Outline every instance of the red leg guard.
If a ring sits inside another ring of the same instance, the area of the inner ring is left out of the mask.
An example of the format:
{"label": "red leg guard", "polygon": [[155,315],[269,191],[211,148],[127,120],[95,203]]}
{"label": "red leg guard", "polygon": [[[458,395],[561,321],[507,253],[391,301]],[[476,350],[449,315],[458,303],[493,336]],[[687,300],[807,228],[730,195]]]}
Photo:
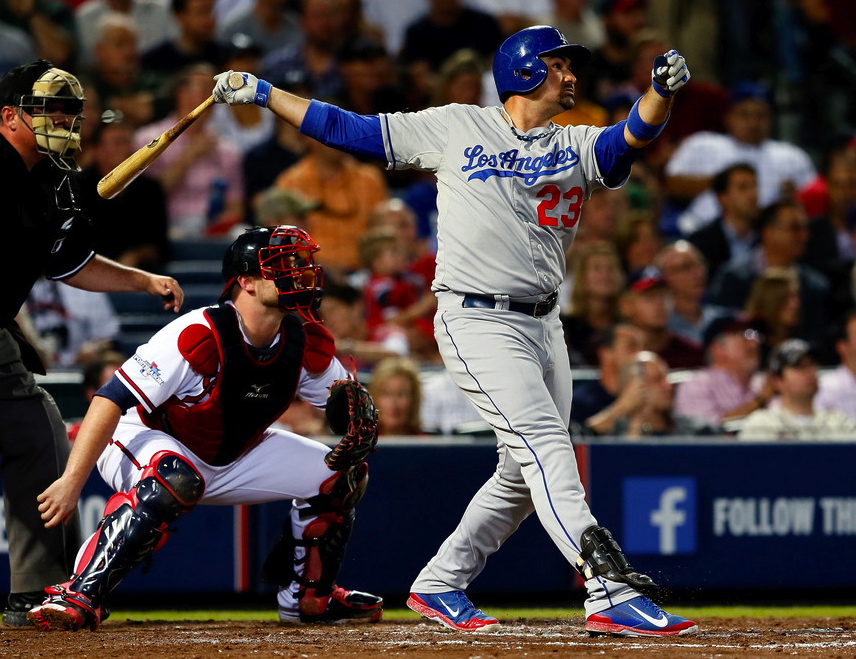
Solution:
{"label": "red leg guard", "polygon": [[[312,507],[303,513],[317,515],[305,528],[301,539],[297,543],[305,548],[304,568],[301,576],[296,579],[301,584],[298,596],[301,619],[329,618],[331,605],[337,608],[336,617],[364,617],[360,615],[343,615],[337,602],[346,607],[347,592],[336,586],[335,581],[344,558],[345,549],[351,533],[354,517],[354,508],[365,492],[368,476],[368,466],[363,463],[346,471],[338,472],[323,482],[319,488],[320,494],[308,501]],[[340,591],[341,598],[332,597]],[[378,609],[383,603],[377,598]],[[374,601],[368,608],[374,609]]]}

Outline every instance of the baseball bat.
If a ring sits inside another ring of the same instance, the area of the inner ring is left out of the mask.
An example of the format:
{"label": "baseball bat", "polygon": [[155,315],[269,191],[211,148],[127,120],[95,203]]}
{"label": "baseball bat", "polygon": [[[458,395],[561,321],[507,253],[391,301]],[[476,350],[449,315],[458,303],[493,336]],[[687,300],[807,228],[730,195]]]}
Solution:
{"label": "baseball bat", "polygon": [[[123,190],[149,166],[173,142],[200,116],[215,102],[213,96],[209,96],[206,100],[190,112],[165,132],[132,154],[102,178],[97,185],[98,194],[104,199],[111,199]],[[236,90],[244,86],[244,79],[240,73],[234,72],[229,77],[228,81],[230,86]]]}

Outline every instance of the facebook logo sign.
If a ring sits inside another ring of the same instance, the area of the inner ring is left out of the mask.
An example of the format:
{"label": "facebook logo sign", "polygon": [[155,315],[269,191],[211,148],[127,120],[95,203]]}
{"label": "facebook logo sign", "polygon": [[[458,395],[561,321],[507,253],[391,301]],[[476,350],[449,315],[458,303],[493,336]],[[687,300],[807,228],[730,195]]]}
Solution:
{"label": "facebook logo sign", "polygon": [[623,481],[623,514],[624,524],[621,545],[626,552],[668,555],[695,553],[697,546],[696,517],[696,488],[695,479],[687,477],[630,477]]}

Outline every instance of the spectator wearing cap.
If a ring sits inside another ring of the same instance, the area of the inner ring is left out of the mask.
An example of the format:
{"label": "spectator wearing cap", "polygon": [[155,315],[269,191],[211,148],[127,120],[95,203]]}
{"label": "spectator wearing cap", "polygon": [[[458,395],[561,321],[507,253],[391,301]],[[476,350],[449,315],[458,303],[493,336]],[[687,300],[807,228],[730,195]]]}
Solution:
{"label": "spectator wearing cap", "polygon": [[742,309],[746,306],[755,281],[769,269],[795,272],[798,281],[801,316],[802,320],[796,336],[805,340],[819,342],[825,339],[828,331],[829,282],[825,276],[810,266],[800,263],[809,235],[809,221],[801,205],[795,201],[783,200],[772,204],[762,210],[756,222],[759,244],[748,256],[723,266],[710,286],[711,298],[714,303],[736,310]]}
{"label": "spectator wearing cap", "polygon": [[723,265],[731,261],[739,260],[749,254],[757,241],[755,225],[759,211],[757,183],[757,174],[754,168],[746,163],[736,163],[717,173],[712,180],[711,187],[716,196],[721,212],[718,217],[689,235],[686,239],[700,250],[708,265],[708,283],[712,280]]}
{"label": "spectator wearing cap", "polygon": [[670,295],[666,282],[657,271],[645,273],[631,284],[622,295],[619,305],[623,316],[643,333],[643,348],[654,352],[664,359],[670,369],[692,369],[704,366],[704,353],[702,347],[677,335],[668,328]]}
{"label": "spectator wearing cap", "polygon": [[801,148],[788,142],[771,139],[771,126],[772,104],[767,89],[755,83],[744,83],[735,87],[731,95],[729,108],[724,118],[726,133],[703,131],[687,136],[666,164],[666,192],[675,203],[687,206],[678,223],[684,235],[692,232],[716,218],[720,212],[715,195],[710,188],[713,176],[730,165],[744,161],[754,168],[758,176],[758,197],[760,206],[766,206],[776,201],[795,197],[796,191],[815,179],[816,172],[809,155]]}
{"label": "spectator wearing cap", "polygon": [[768,371],[773,390],[779,395],[779,404],[766,409],[757,410],[746,417],[738,434],[740,440],[812,440],[816,441],[831,440],[856,440],[856,423],[839,411],[818,409],[815,404],[816,395],[818,391],[818,365],[807,342],[799,339],[791,339],[781,344],[770,356]]}
{"label": "spectator wearing cap", "polygon": [[849,418],[856,421],[856,311],[850,311],[839,325],[838,334],[835,344],[835,348],[840,359],[840,363],[836,368],[829,372],[821,374],[819,382],[819,391],[815,401],[815,407],[819,410],[837,410],[843,413]]}
{"label": "spectator wearing cap", "polygon": [[258,194],[255,200],[254,215],[256,226],[265,227],[274,227],[282,225],[298,226],[311,234],[307,213],[318,208],[319,203],[304,197],[297,191],[271,187]]}
{"label": "spectator wearing cap", "polygon": [[473,49],[466,48],[458,51],[448,58],[442,65],[438,73],[431,104],[437,106],[455,103],[484,106],[488,105],[484,97],[483,80],[487,67],[485,58]]}
{"label": "spectator wearing cap", "polygon": [[289,0],[255,0],[247,6],[227,15],[223,21],[216,28],[216,37],[219,42],[226,44],[231,43],[236,35],[244,34],[266,54],[289,45],[298,43],[302,39],[301,30],[297,16],[288,8]]}
{"label": "spectator wearing cap", "polygon": [[727,310],[706,301],[706,277],[707,268],[704,258],[696,247],[685,240],[679,240],[666,246],[657,254],[654,263],[662,275],[672,295],[672,305],[669,315],[669,329],[676,334],[696,344],[702,344],[704,330],[712,320],[724,314]]}
{"label": "spectator wearing cap", "polygon": [[726,422],[743,417],[765,406],[773,395],[770,386],[759,376],[760,360],[760,336],[748,320],[737,315],[721,316],[710,323],[704,333],[704,343],[708,364],[707,368],[698,371],[689,379],[678,386],[675,401],[675,412],[720,427]]}
{"label": "spectator wearing cap", "polygon": [[209,63],[219,70],[224,68],[227,49],[214,39],[216,20],[214,12],[214,0],[171,0],[171,7],[175,21],[179,28],[179,33],[175,37],[143,51],[141,59],[143,67],[163,75],[168,75],[194,64],[201,62]]}

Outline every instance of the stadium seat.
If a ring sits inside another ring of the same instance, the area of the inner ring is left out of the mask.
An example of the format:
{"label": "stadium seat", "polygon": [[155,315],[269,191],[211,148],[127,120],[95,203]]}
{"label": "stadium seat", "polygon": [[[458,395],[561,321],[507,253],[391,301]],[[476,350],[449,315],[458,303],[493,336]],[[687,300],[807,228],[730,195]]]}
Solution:
{"label": "stadium seat", "polygon": [[175,240],[171,242],[171,255],[172,261],[187,260],[207,260],[222,261],[225,252],[227,248],[234,240],[219,238],[212,239]]}
{"label": "stadium seat", "polygon": [[222,260],[174,260],[167,265],[164,274],[174,277],[182,286],[197,284],[222,285],[221,271],[222,267]]}

